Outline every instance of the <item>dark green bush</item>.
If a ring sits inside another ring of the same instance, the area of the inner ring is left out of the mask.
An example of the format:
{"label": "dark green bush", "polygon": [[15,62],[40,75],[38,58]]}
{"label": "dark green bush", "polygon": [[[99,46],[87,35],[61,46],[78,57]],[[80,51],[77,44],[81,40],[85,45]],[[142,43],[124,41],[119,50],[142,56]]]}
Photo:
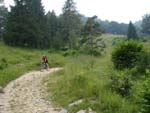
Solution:
{"label": "dark green bush", "polygon": [[141,113],[150,113],[150,79],[147,79],[144,83],[144,88],[142,92],[141,93],[141,98],[142,96],[141,101],[141,103],[140,101],[141,105]]}
{"label": "dark green bush", "polygon": [[87,53],[88,55],[99,56],[101,55],[101,50],[99,49],[93,49],[95,50],[91,50],[87,51]]}
{"label": "dark green bush", "polygon": [[144,52],[141,54],[140,55],[137,61],[137,62],[136,66],[137,64],[136,68],[137,72],[145,74],[149,74],[150,68],[150,52]]}
{"label": "dark green bush", "polygon": [[7,68],[8,66],[7,60],[4,58],[2,58],[0,62],[0,70]]}
{"label": "dark green bush", "polygon": [[64,51],[62,55],[65,56],[72,56],[80,54],[79,53],[79,51],[75,50],[66,50],[68,51]]}
{"label": "dark green bush", "polygon": [[112,78],[111,76],[111,89],[112,91],[117,93],[124,97],[127,96],[131,95],[130,94],[130,90],[132,86],[131,79],[130,81],[129,77],[124,77],[122,78],[117,76],[113,76]]}
{"label": "dark green bush", "polygon": [[114,38],[112,41],[112,46],[118,45],[117,44],[122,42],[122,41],[126,39],[118,38]]}
{"label": "dark green bush", "polygon": [[139,54],[143,52],[143,48],[142,44],[138,43],[140,42],[134,41],[128,41],[121,43],[117,46],[116,47],[112,53],[112,60],[116,69],[120,69],[131,68],[135,66],[136,64],[136,62],[139,56]]}
{"label": "dark green bush", "polygon": [[82,48],[80,52],[83,54],[96,56],[100,56],[102,54],[102,50],[103,51],[105,50],[102,48],[94,48],[92,49],[87,47],[83,47],[85,48]]}

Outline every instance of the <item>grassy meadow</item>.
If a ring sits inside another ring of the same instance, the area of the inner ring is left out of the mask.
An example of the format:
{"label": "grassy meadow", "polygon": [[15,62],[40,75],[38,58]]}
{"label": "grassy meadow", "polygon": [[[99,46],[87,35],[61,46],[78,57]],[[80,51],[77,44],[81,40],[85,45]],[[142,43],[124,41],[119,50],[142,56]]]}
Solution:
{"label": "grassy meadow", "polygon": [[[112,50],[117,44],[126,40],[126,37],[117,35],[111,35],[107,34],[101,36],[106,44],[106,53],[98,57],[93,57],[86,55],[79,55],[75,57],[71,57],[68,59],[68,63],[64,66],[64,69],[60,71],[53,74],[53,75],[43,81],[48,83],[47,87],[51,95],[49,99],[52,99],[55,105],[57,106],[61,106],[67,109],[70,113],[74,113],[82,109],[86,110],[90,108],[98,113],[140,113],[141,109],[140,100],[140,93],[142,90],[142,81],[146,79],[144,77],[139,79],[135,77],[130,77],[131,85],[131,89],[129,90],[130,94],[129,95],[124,97],[115,91],[112,90],[113,85],[117,84],[113,82],[111,78],[113,77],[117,77],[122,78],[117,82],[121,83],[117,85],[122,85],[127,84],[123,81],[126,76],[131,76],[131,71],[127,69],[122,71],[117,70],[115,69],[111,60],[111,54]],[[70,107],[68,105],[80,99],[84,101],[81,104]],[[145,41],[144,46],[146,50],[150,49],[150,43]],[[122,86],[118,86],[116,87],[120,87]]]}
{"label": "grassy meadow", "polygon": [[[47,84],[48,92],[50,92],[50,96],[47,98],[53,101],[54,105],[63,107],[69,111],[69,113],[74,113],[82,109],[86,110],[90,108],[97,113],[140,113],[141,109],[140,100],[141,100],[140,93],[143,87],[143,81],[145,81],[145,77],[150,78],[149,76],[136,77],[130,77],[131,87],[129,95],[124,97],[117,92],[112,90],[116,83],[113,83],[112,78],[121,78],[117,81],[118,83],[118,88],[125,84],[123,80],[127,76],[132,76],[131,71],[127,69],[122,71],[117,70],[115,69],[111,60],[111,54],[113,49],[117,44],[126,40],[126,36],[105,34],[101,36],[106,45],[105,52],[101,55],[96,57],[88,55],[82,54],[73,54],[69,55],[68,52],[60,51],[47,50],[29,49],[24,48],[12,47],[7,46],[0,42],[0,86],[4,87],[12,80],[13,80],[25,73],[34,70],[39,70],[41,65],[41,58],[43,55],[47,55],[49,59],[49,63],[50,67],[63,67],[63,69],[57,72],[43,80],[43,84]],[[81,104],[70,107],[68,107],[69,104],[76,101],[82,99],[83,101]],[[150,41],[145,41],[147,42],[143,42],[145,50],[150,50]]]}

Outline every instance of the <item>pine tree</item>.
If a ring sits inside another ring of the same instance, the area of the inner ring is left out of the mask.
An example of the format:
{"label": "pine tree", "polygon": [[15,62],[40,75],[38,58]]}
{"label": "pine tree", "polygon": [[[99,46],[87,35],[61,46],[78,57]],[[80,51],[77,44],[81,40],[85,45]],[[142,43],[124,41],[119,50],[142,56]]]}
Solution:
{"label": "pine tree", "polygon": [[49,45],[48,43],[47,45],[47,38],[45,35],[45,33],[46,29],[45,24],[46,26],[45,19],[46,21],[43,8],[41,2],[41,0],[15,0],[15,6],[11,7],[11,11],[8,16],[8,18],[4,40],[6,44],[18,46],[22,46],[39,48],[43,48]]}
{"label": "pine tree", "polygon": [[[55,35],[59,35],[58,34],[60,28],[59,24],[59,20],[56,15],[54,11],[51,12],[49,12],[46,14],[47,18],[48,33],[48,35],[50,42],[51,48],[59,49],[60,47],[60,45],[59,47],[57,43],[59,43],[58,38],[61,38]],[[59,39],[60,41],[62,40],[60,39]]]}
{"label": "pine tree", "polygon": [[47,35],[47,23],[45,14],[44,9],[42,5],[41,0],[28,0],[29,4],[29,7],[31,14],[32,17],[34,22],[35,22],[34,25],[37,29],[36,30],[37,44],[38,48],[46,48],[44,47],[49,48],[50,46],[50,44],[49,39]]}
{"label": "pine tree", "polygon": [[130,22],[128,27],[128,31],[127,35],[128,39],[138,39],[138,34],[137,36],[136,30],[134,26],[130,20]]}
{"label": "pine tree", "polygon": [[63,40],[65,44],[69,44],[69,48],[71,49],[75,49],[76,47],[77,42],[80,32],[81,26],[81,22],[78,12],[77,12],[75,4],[73,0],[67,0],[65,3],[64,8],[63,6],[62,22],[62,32]]}
{"label": "pine tree", "polygon": [[98,16],[94,16],[90,18],[89,17],[84,27],[83,32],[83,37],[81,41],[83,45],[84,45],[88,48],[86,48],[89,52],[90,50],[90,52],[93,57],[93,52],[97,49],[99,49],[101,45],[100,44],[102,43],[98,42],[102,40],[100,38],[100,40],[96,38],[99,36],[103,33],[103,31],[100,27],[100,24],[96,21],[97,17]]}

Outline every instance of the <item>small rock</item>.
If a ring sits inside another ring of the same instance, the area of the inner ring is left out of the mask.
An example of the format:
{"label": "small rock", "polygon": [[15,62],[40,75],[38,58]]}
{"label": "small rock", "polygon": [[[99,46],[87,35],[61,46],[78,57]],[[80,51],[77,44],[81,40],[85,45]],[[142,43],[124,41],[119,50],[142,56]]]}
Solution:
{"label": "small rock", "polygon": [[95,112],[90,108],[88,108],[88,110],[89,112],[87,113],[97,113]]}
{"label": "small rock", "polygon": [[77,105],[83,102],[82,98],[81,100],[76,101],[68,105],[70,107],[76,105]]}
{"label": "small rock", "polygon": [[25,66],[25,64],[18,64],[16,65],[20,67]]}
{"label": "small rock", "polygon": [[96,100],[91,100],[90,103],[92,104],[96,103]]}
{"label": "small rock", "polygon": [[48,113],[49,111],[48,110],[44,110],[44,113]]}
{"label": "small rock", "polygon": [[0,87],[0,93],[4,93],[3,89],[4,88]]}
{"label": "small rock", "polygon": [[86,110],[81,110],[76,113],[86,113]]}
{"label": "small rock", "polygon": [[58,113],[68,113],[68,111],[64,109],[63,109]]}

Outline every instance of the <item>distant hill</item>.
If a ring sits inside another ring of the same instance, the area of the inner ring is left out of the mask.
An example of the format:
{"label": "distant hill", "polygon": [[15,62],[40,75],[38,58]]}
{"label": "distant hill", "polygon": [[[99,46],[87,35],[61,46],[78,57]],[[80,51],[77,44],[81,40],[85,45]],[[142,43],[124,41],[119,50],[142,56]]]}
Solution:
{"label": "distant hill", "polygon": [[[113,34],[126,35],[127,33],[128,28],[128,24],[123,23],[119,23],[115,21],[111,21],[98,19],[97,21],[100,23],[102,29],[104,29],[106,33]],[[136,21],[134,24],[137,30],[137,32],[139,35],[143,33],[141,33],[142,26],[141,28],[142,21],[140,20],[141,21]],[[89,18],[83,15],[81,15],[81,19],[83,22],[84,24],[87,20]]]}
{"label": "distant hill", "polygon": [[[112,21],[104,20],[104,21],[100,19],[96,20],[100,23],[102,29],[104,29],[106,33],[114,34],[118,34],[125,35],[127,34],[128,24],[121,23],[115,22],[117,21]],[[86,22],[88,18],[89,17],[87,17],[83,15],[81,15],[81,19],[83,23],[87,23]]]}
{"label": "distant hill", "polygon": [[136,27],[141,28],[142,24],[142,20],[138,20],[140,21],[136,21],[134,24]]}
{"label": "distant hill", "polygon": [[127,34],[128,24],[120,23],[119,23],[115,21],[111,21],[105,20],[106,21],[99,20],[100,24],[102,28],[103,29],[104,29],[106,33],[117,34],[126,35]]}

